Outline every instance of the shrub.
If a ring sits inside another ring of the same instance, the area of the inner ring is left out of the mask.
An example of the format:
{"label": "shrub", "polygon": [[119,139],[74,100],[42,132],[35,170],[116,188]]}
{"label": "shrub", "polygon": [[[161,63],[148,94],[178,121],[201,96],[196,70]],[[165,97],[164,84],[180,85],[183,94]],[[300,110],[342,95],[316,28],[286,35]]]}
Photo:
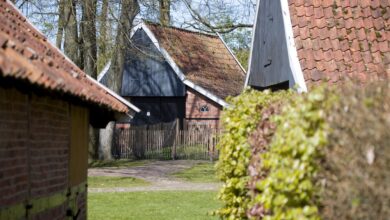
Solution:
{"label": "shrub", "polygon": [[255,128],[260,119],[262,110],[272,103],[289,96],[290,92],[285,91],[276,93],[271,93],[270,91],[260,92],[251,90],[247,90],[238,97],[232,98],[228,101],[233,107],[224,110],[221,119],[224,132],[217,147],[220,151],[220,156],[217,165],[217,173],[220,180],[224,182],[223,186],[219,194],[219,198],[223,203],[223,207],[214,213],[225,219],[245,219],[250,199],[247,186],[249,178],[247,171],[251,153],[251,148],[248,142],[248,137]]}
{"label": "shrub", "polygon": [[257,183],[257,188],[261,193],[254,197],[254,202],[262,205],[265,211],[265,215],[264,219],[281,219],[286,220],[291,219],[319,219],[317,204],[314,197],[316,193],[315,182],[315,178],[319,168],[317,161],[321,156],[321,150],[327,143],[328,127],[326,123],[326,110],[330,108],[335,99],[332,95],[327,95],[322,88],[305,95],[297,96],[287,104],[280,115],[275,115],[273,119],[277,127],[274,135],[267,151],[261,155],[261,169],[267,173],[266,177]]}
{"label": "shrub", "polygon": [[389,184],[390,172],[390,83],[384,82],[370,85],[345,85],[340,89],[317,88],[306,94],[290,96],[248,91],[241,96],[232,100],[236,107],[228,110],[223,119],[227,130],[220,144],[221,156],[218,166],[221,178],[225,184],[220,194],[225,206],[217,212],[221,217],[231,219],[245,219],[245,212],[249,218],[264,219],[387,219],[390,214],[390,188]]}
{"label": "shrub", "polygon": [[328,139],[328,145],[324,150],[324,158],[319,175],[319,182],[322,186],[320,215],[324,219],[346,219],[363,220],[367,219],[384,220],[389,218],[390,214],[390,95],[390,83],[375,83],[363,88],[361,86],[347,87],[342,90],[343,96],[333,109],[328,121],[331,132]]}
{"label": "shrub", "polygon": [[[251,196],[255,197],[261,193],[257,188],[257,183],[263,180],[267,176],[267,172],[261,168],[261,155],[267,152],[269,144],[270,144],[274,135],[276,128],[276,123],[272,120],[271,120],[274,115],[280,114],[283,105],[287,100],[281,101],[271,105],[266,109],[262,111],[262,115],[261,119],[258,124],[256,129],[253,133],[250,138],[250,143],[252,147],[252,153],[250,163],[248,168],[250,179],[248,186]],[[249,208],[248,215],[253,218],[258,218],[264,216],[266,213],[263,205],[252,201]]]}

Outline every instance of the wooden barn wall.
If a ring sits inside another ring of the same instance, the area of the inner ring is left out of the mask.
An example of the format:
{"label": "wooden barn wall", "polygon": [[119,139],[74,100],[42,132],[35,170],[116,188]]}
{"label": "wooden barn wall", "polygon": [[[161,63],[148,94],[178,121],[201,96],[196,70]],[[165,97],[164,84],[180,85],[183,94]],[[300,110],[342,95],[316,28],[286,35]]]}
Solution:
{"label": "wooden barn wall", "polygon": [[[141,109],[141,112],[136,114],[132,120],[128,121],[133,125],[139,125],[154,124],[172,122],[178,118],[183,119],[185,115],[185,97],[132,97],[130,99],[132,103]],[[151,116],[147,116],[147,112],[149,112]]]}
{"label": "wooden barn wall", "polygon": [[[79,107],[70,107],[69,102],[39,93],[28,92],[7,86],[0,85],[0,193],[0,219],[67,219],[67,209],[72,210],[72,216],[79,212],[78,219],[86,219],[86,165],[82,160],[86,162],[88,130],[87,110]],[[71,158],[69,154],[77,154]],[[71,131],[71,126],[76,129]]]}
{"label": "wooden barn wall", "polygon": [[124,96],[135,96],[152,97],[156,96],[165,97],[176,97],[185,95],[185,86],[168,63],[164,59],[151,40],[147,36],[141,28],[132,36],[133,44],[137,46],[137,48],[130,48],[126,57],[126,60],[123,77],[121,95]]}
{"label": "wooden barn wall", "polygon": [[249,68],[249,72],[250,74],[248,84],[249,86],[260,87],[260,88],[274,85],[288,81],[291,87],[295,84],[290,66],[287,48],[281,4],[281,0],[273,0],[271,1],[260,1],[258,5],[259,9],[256,24],[252,48],[251,61]]}
{"label": "wooden barn wall", "polygon": [[71,186],[76,186],[84,182],[86,182],[87,178],[88,158],[88,143],[89,135],[88,131],[89,127],[89,120],[88,109],[75,105],[71,105],[70,108],[71,122],[70,129],[70,147],[69,178],[69,182]]}

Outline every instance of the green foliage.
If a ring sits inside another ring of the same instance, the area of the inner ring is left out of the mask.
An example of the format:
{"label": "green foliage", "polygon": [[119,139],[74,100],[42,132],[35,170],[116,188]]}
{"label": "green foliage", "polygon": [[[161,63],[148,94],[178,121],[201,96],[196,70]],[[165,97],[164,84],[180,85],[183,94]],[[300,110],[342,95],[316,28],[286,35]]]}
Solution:
{"label": "green foliage", "polygon": [[233,107],[226,109],[223,113],[221,119],[224,132],[217,147],[220,151],[220,156],[217,165],[217,175],[224,184],[219,194],[219,199],[223,201],[223,207],[214,213],[225,219],[245,219],[248,206],[251,198],[248,194],[247,183],[249,179],[247,171],[251,153],[251,149],[248,141],[248,137],[255,128],[261,116],[261,110],[268,105],[289,95],[291,93],[286,91],[275,93],[271,93],[270,91],[260,92],[252,90],[246,90],[244,93],[237,97],[227,100]]}
{"label": "green foliage", "polygon": [[238,60],[243,67],[247,72],[248,69],[249,62],[249,58],[250,50],[248,49],[241,49],[239,50],[234,50],[234,52]]}
{"label": "green foliage", "polygon": [[390,172],[390,149],[389,145],[390,135],[390,82],[371,83],[363,87],[359,85],[345,86],[341,91],[340,101],[336,104],[328,118],[328,122],[332,131],[328,139],[328,145],[324,151],[324,157],[321,161],[321,169],[318,175],[319,182],[321,187],[320,199],[321,205],[320,214],[322,219],[345,219],[364,220],[368,219],[383,220],[388,220],[390,215],[390,186],[389,182]]}
{"label": "green foliage", "polygon": [[263,219],[272,220],[319,219],[317,203],[313,199],[316,193],[315,178],[319,169],[317,160],[321,157],[322,150],[327,143],[327,137],[329,132],[329,128],[326,122],[326,110],[330,108],[334,102],[335,98],[326,95],[324,89],[318,89],[304,95],[294,97],[289,104],[285,106],[281,115],[274,116],[275,123],[277,124],[277,129],[267,152],[261,156],[262,165],[262,169],[268,172],[267,178],[257,183],[257,188],[261,193],[257,195],[254,202],[262,204],[265,209],[267,214]]}
{"label": "green foliage", "polygon": [[[233,107],[224,113],[223,120],[226,131],[219,145],[221,152],[218,167],[220,178],[226,183],[219,195],[225,206],[217,212],[222,218],[233,219],[246,219],[246,213],[251,217],[269,220],[292,220],[299,219],[306,220],[329,219],[386,219],[388,215],[388,208],[390,190],[387,183],[390,157],[388,148],[390,116],[390,84],[386,82],[369,85],[345,85],[340,89],[327,89],[322,86],[302,95],[296,94],[290,99],[270,105],[269,104],[281,98],[270,94],[247,91],[239,97],[232,99]],[[249,135],[251,141],[252,147],[247,142]],[[248,186],[252,192],[248,196]],[[251,176],[246,175],[249,168]],[[252,160],[249,167],[248,160]]]}

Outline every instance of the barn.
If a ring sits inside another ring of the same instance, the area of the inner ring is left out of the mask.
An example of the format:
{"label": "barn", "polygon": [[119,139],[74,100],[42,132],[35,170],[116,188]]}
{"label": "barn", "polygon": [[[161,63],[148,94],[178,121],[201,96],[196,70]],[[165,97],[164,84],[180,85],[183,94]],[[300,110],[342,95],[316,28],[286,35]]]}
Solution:
{"label": "barn", "polygon": [[[173,27],[162,26],[158,24],[147,22],[143,22],[135,27],[132,31],[131,36],[133,46],[129,50],[126,59],[126,65],[122,82],[121,96],[131,101],[142,110],[132,120],[125,122],[134,125],[154,124],[171,122],[179,119],[181,127],[196,126],[218,127],[221,109],[228,106],[226,97],[239,95],[243,88],[245,76],[245,71],[220,36],[201,33]],[[108,74],[112,74],[104,70],[98,78],[104,85]]]}
{"label": "barn", "polygon": [[140,110],[88,76],[82,71],[56,48],[8,1],[0,1],[0,219],[86,219],[87,170],[88,152],[88,135],[89,123],[95,127],[104,127],[109,121],[130,117]]}
{"label": "barn", "polygon": [[389,44],[390,34],[389,30],[390,2],[377,0],[341,1],[326,0],[322,1],[282,0],[265,0],[258,2],[252,48],[248,74],[246,80],[246,85],[260,90],[268,88],[280,89],[296,87],[301,91],[306,91],[321,82],[325,82],[329,84],[336,84],[351,78],[360,82],[384,79],[390,77],[390,53]]}

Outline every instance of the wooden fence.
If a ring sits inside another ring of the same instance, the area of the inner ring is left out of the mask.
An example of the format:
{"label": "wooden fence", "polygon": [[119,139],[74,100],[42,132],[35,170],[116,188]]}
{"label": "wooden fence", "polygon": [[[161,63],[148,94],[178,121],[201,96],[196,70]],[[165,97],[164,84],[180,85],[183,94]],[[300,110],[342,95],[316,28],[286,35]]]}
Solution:
{"label": "wooden fence", "polygon": [[180,159],[214,160],[218,157],[218,153],[216,146],[220,136],[220,131],[216,129],[205,129],[197,130],[193,129],[189,130],[167,129],[162,130],[148,129],[141,127],[133,128],[126,128],[116,129],[114,136],[114,147],[112,153],[115,159],[159,159],[163,160]]}

